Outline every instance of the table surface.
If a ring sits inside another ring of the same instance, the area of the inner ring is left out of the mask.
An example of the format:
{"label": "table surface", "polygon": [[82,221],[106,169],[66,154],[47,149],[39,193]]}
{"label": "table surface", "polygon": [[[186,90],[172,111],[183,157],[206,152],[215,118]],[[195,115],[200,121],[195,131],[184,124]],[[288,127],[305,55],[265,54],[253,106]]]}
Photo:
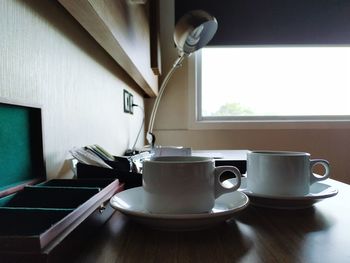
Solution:
{"label": "table surface", "polygon": [[198,231],[174,232],[154,230],[134,222],[119,212],[115,212],[111,218],[91,241],[75,255],[73,262],[95,263],[120,262],[182,262],[189,263],[202,262],[308,262],[350,262],[350,186],[333,180],[329,180],[330,184],[339,190],[338,195],[324,200],[307,209],[295,210],[284,210],[261,208],[250,205],[245,209],[237,214],[233,219],[208,229]]}

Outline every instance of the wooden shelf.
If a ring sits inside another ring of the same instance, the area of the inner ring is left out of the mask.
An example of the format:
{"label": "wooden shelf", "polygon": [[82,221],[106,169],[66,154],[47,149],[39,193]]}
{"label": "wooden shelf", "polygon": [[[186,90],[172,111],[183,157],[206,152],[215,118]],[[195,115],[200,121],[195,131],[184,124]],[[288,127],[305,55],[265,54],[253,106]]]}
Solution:
{"label": "wooden shelf", "polygon": [[148,9],[148,5],[144,4],[132,4],[125,0],[73,0],[58,0],[70,13],[94,38],[111,56],[134,80],[148,96],[153,97],[157,95],[158,89],[158,76],[154,74],[151,65],[151,42]]}

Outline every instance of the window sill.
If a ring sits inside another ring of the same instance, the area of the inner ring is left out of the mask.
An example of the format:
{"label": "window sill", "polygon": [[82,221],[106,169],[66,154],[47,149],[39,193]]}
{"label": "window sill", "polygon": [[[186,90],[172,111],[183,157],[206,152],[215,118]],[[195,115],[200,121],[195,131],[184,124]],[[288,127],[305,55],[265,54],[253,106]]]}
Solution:
{"label": "window sill", "polygon": [[319,129],[350,129],[350,121],[301,121],[241,121],[234,121],[210,120],[192,121],[190,119],[189,128],[191,130],[205,130],[203,129],[212,130],[226,130],[231,129],[235,130],[240,129],[240,130],[247,129],[261,130],[276,129],[302,129],[306,130]]}

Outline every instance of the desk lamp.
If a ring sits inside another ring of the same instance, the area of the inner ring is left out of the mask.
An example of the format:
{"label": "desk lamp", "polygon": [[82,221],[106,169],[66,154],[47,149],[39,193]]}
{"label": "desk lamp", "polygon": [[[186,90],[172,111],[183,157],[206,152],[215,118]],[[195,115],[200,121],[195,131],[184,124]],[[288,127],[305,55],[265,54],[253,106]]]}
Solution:
{"label": "desk lamp", "polygon": [[213,16],[202,10],[194,10],[184,15],[176,24],[174,34],[174,41],[178,51],[179,56],[175,61],[172,67],[165,77],[160,87],[158,95],[155,100],[151,114],[146,138],[153,150],[155,143],[155,136],[153,133],[153,128],[156,114],[162,95],[169,80],[176,69],[181,66],[184,58],[190,56],[194,52],[205,46],[212,38],[216,32],[218,26],[217,21]]}

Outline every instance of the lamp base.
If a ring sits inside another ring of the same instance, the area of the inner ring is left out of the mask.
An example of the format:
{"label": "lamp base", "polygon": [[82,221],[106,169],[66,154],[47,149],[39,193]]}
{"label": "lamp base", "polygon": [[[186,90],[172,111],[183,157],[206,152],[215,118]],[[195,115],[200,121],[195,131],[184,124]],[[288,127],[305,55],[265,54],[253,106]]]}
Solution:
{"label": "lamp base", "polygon": [[155,146],[153,149],[153,157],[164,156],[191,156],[192,154],[192,149],[188,147],[176,146]]}

